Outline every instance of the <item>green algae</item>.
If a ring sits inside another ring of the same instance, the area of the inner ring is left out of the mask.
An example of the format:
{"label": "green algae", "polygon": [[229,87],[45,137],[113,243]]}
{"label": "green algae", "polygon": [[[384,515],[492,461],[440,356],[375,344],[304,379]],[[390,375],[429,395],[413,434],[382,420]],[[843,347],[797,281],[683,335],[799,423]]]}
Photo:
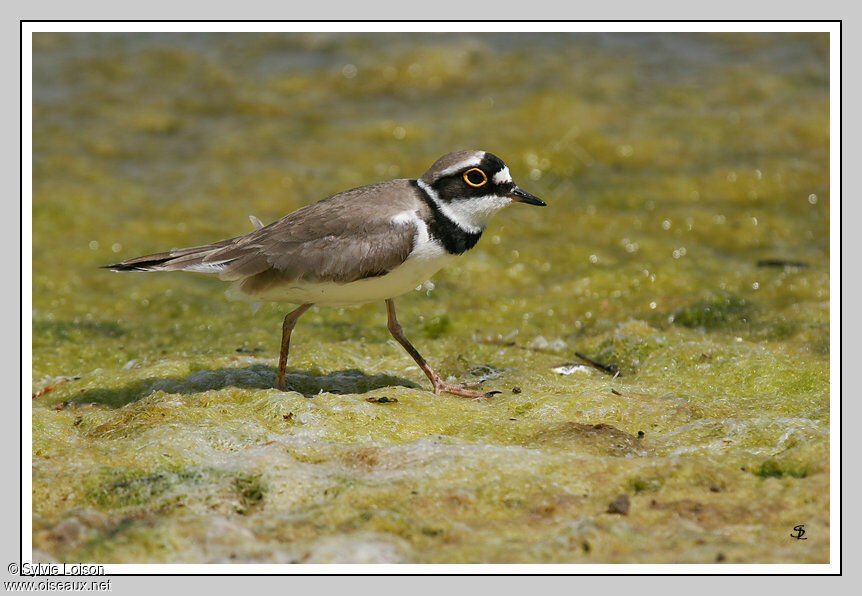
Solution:
{"label": "green algae", "polygon": [[[62,377],[71,379],[33,400],[33,547],[57,560],[123,562],[827,562],[829,555],[829,229],[827,37],[820,35],[523,35],[517,44],[496,35],[40,34],[34,36],[33,175],[33,392]],[[223,298],[224,283],[204,276],[169,274],[116,275],[97,268],[125,257],[229,237],[250,230],[249,213],[266,222],[338,190],[387,178],[419,175],[440,153],[459,148],[486,148],[506,160],[518,184],[549,202],[545,210],[516,205],[496,217],[475,249],[397,303],[405,332],[442,376],[503,392],[485,401],[433,395],[424,376],[388,333],[384,305],[310,310],[296,325],[284,394],[272,389],[284,305],[263,305],[257,313]],[[620,369],[616,378],[589,367],[559,368],[580,361],[575,352]],[[628,515],[608,514],[608,504],[623,492],[631,497]],[[807,267],[762,267],[769,258],[806,263]],[[788,538],[798,523],[806,523],[808,542]]]}
{"label": "green algae", "polygon": [[671,316],[674,323],[685,327],[722,328],[733,330],[750,322],[752,305],[746,299],[733,295],[725,296],[714,296],[676,310]]}

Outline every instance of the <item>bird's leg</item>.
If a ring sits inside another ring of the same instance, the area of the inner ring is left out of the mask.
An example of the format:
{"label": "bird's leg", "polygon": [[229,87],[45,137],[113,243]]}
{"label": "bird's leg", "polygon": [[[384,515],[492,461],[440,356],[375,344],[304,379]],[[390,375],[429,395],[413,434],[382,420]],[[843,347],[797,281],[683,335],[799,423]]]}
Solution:
{"label": "bird's leg", "polygon": [[311,304],[304,304],[286,315],[283,322],[283,331],[277,377],[275,387],[284,392],[284,378],[285,374],[291,334],[296,322],[301,315],[313,305]]}
{"label": "bird's leg", "polygon": [[386,299],[388,314],[388,328],[393,336],[416,362],[432,383],[433,388],[435,395],[444,392],[460,396],[473,398],[490,396],[493,393],[490,393],[468,390],[465,385],[447,383],[441,380],[437,374],[427,363],[405,336],[401,327],[397,320],[396,315],[394,301],[391,299]]}

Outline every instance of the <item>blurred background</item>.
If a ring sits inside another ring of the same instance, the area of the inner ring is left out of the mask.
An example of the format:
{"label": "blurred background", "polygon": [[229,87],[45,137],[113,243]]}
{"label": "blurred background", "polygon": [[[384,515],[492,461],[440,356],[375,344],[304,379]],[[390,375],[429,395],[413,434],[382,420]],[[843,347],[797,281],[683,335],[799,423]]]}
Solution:
{"label": "blurred background", "polygon": [[[426,512],[395,530],[371,517],[350,528],[399,535],[395,559],[429,561],[710,561],[723,557],[776,561],[824,560],[829,536],[811,537],[805,551],[784,551],[785,524],[804,507],[815,519],[828,520],[829,190],[828,34],[98,34],[38,33],[33,40],[33,391],[62,378],[74,379],[34,400],[34,543],[52,557],[162,560],[182,544],[191,560],[221,560],[226,553],[197,535],[154,513],[179,499],[208,520],[197,492],[221,486],[248,511],[273,497],[254,523],[232,510],[223,516],[259,541],[285,542],[270,525],[298,502],[315,503],[312,493],[278,502],[270,466],[222,459],[216,472],[208,462],[268,441],[358,475],[357,499],[314,518],[322,534],[344,535],[344,524],[384,498],[361,481],[375,469],[355,448],[386,450],[433,434],[445,445],[526,445],[530,454],[476,462],[484,471],[501,465],[500,493],[471,486],[475,476],[404,465],[405,482],[465,493],[429,495]],[[285,305],[265,305],[254,317],[246,304],[227,302],[219,280],[191,274],[113,274],[97,267],[142,254],[215,241],[250,231],[249,214],[267,222],[343,189],[392,178],[420,176],[441,154],[458,149],[487,149],[507,162],[517,184],[548,202],[544,210],[515,205],[496,217],[475,249],[398,303],[406,334],[445,376],[485,380],[488,389],[518,389],[493,411],[391,384],[424,386],[425,380],[387,336],[384,305],[310,311],[296,328],[290,363],[296,382],[317,399],[269,393]],[[653,544],[651,531],[568,523],[590,498],[591,515],[619,492],[662,498],[661,490],[680,491],[648,515],[694,519],[703,532],[647,557],[636,544]],[[621,467],[614,446],[565,424],[608,423],[633,436],[648,430],[647,456]],[[679,504],[696,483],[735,491],[736,514],[720,512],[705,520]],[[132,510],[172,536],[167,546],[127,537],[121,548],[109,534]],[[365,392],[382,392],[430,409],[413,418],[364,402]],[[558,365],[576,361],[575,350],[621,371],[612,394],[609,377],[596,370],[564,375]],[[191,399],[230,404],[230,416],[203,422],[186,409]],[[596,477],[570,476],[571,457],[584,457],[582,441],[588,442]],[[739,519],[749,528],[738,543],[722,542],[712,530]],[[356,410],[351,417],[312,415],[316,402]],[[343,560],[350,548],[325,544],[311,556]],[[505,516],[514,511],[544,519],[544,531]],[[536,489],[514,505],[506,500],[523,488],[526,473]],[[303,432],[283,422],[309,407]],[[72,539],[56,529],[71,518],[82,528]],[[547,455],[545,476],[536,479],[536,450]],[[97,523],[82,521],[81,508],[100,511]],[[763,510],[752,507],[753,495],[771,495]],[[116,496],[131,486],[150,487],[142,494]],[[679,464],[680,454],[698,454],[698,464]],[[463,516],[465,501],[485,512]],[[247,400],[267,402],[265,416]]]}

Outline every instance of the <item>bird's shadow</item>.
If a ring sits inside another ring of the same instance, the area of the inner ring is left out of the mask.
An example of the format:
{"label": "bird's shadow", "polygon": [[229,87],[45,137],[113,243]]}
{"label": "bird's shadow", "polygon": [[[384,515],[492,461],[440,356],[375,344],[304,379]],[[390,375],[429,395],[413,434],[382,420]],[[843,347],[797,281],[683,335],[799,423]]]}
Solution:
{"label": "bird's shadow", "polygon": [[[132,403],[159,391],[171,394],[192,394],[232,387],[248,389],[273,389],[276,375],[275,367],[261,364],[255,364],[242,368],[225,367],[213,370],[198,370],[182,377],[152,377],[135,381],[122,387],[89,389],[81,392],[68,402],[79,404],[94,403],[116,408]],[[316,373],[312,371],[288,371],[284,377],[287,390],[299,392],[309,398],[320,393],[353,394],[364,393],[387,387],[400,386],[411,388],[422,388],[417,383],[400,377],[384,374],[369,375],[356,368],[326,373]]]}

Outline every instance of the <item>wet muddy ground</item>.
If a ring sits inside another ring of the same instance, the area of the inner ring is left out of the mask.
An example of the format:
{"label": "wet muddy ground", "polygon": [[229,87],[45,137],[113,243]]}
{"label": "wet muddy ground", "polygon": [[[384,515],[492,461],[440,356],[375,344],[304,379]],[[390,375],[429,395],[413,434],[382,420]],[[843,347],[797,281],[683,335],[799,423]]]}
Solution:
{"label": "wet muddy ground", "polygon": [[[825,35],[547,34],[512,35],[38,34],[33,37],[33,392],[32,424],[33,548],[43,560],[118,562],[650,562],[827,562],[829,550],[829,319],[828,39]],[[224,299],[224,282],[191,273],[114,274],[97,267],[149,252],[205,243],[249,231],[250,213],[267,222],[336,191],[389,178],[419,176],[441,153],[464,148],[487,149],[507,161],[517,184],[548,201],[544,210],[515,204],[492,221],[476,248],[396,303],[405,332],[444,378],[479,381],[500,393],[483,401],[433,395],[423,374],[388,334],[384,304],[308,311],[294,331],[287,392],[273,390],[284,304],[259,309]],[[789,537],[803,523],[808,541]],[[585,362],[616,366],[617,376]]]}

